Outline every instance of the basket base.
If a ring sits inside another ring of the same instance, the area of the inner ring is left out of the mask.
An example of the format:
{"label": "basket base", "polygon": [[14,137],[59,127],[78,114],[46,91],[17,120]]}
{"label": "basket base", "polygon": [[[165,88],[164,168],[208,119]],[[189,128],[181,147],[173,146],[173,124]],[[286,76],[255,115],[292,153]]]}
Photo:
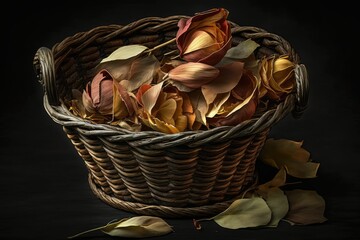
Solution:
{"label": "basket base", "polygon": [[233,201],[243,197],[245,192],[247,192],[252,189],[258,184],[256,180],[253,185],[237,196],[229,200],[209,205],[200,206],[196,207],[188,207],[184,208],[180,207],[174,207],[158,205],[152,205],[121,200],[117,198],[111,196],[107,194],[103,191],[94,183],[90,174],[89,175],[88,180],[91,189],[96,196],[101,200],[107,204],[115,208],[129,212],[134,213],[141,215],[146,215],[162,217],[171,218],[183,218],[206,217],[210,217],[214,216],[228,208]]}

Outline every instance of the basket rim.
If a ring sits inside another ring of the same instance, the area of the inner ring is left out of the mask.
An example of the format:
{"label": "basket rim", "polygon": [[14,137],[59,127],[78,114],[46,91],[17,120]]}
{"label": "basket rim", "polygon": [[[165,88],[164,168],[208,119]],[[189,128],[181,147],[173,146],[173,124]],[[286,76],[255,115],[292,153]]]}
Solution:
{"label": "basket rim", "polygon": [[128,130],[117,126],[106,124],[93,123],[87,120],[72,114],[64,104],[57,106],[51,106],[45,94],[44,99],[44,106],[47,112],[55,122],[65,127],[75,128],[78,132],[87,136],[104,136],[109,142],[128,141],[132,147],[138,147],[147,145],[154,149],[162,149],[169,147],[187,144],[192,147],[200,146],[208,142],[214,142],[214,140],[219,142],[230,139],[251,135],[265,130],[271,127],[294,110],[296,99],[295,93],[288,95],[283,102],[280,102],[275,109],[270,109],[263,113],[260,117],[252,118],[234,126],[225,126],[215,127],[207,130],[187,131],[172,134],[159,132],[152,130],[141,131],[137,132]]}

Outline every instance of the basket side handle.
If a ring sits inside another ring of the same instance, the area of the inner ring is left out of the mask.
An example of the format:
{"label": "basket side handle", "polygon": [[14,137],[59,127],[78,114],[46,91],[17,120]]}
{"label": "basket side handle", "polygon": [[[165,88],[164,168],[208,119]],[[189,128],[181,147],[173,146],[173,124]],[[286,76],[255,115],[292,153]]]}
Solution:
{"label": "basket side handle", "polygon": [[34,57],[33,64],[34,70],[38,80],[44,89],[44,93],[48,99],[49,105],[60,105],[59,101],[55,81],[55,67],[53,55],[51,49],[44,47],[40,47],[37,51]]}
{"label": "basket side handle", "polygon": [[295,69],[296,89],[296,101],[295,106],[292,112],[293,118],[297,118],[301,117],[303,113],[306,109],[308,105],[309,89],[309,85],[308,76],[306,68],[304,64],[298,64],[300,65],[296,65]]}

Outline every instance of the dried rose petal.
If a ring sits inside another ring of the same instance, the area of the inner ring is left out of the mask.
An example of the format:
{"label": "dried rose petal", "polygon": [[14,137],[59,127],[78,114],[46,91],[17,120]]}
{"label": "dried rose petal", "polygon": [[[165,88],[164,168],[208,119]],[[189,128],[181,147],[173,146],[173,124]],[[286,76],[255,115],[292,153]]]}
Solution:
{"label": "dried rose petal", "polygon": [[273,100],[280,100],[284,96],[292,92],[295,84],[295,75],[294,71],[295,65],[294,63],[290,61],[288,56],[283,56],[275,57],[277,56],[272,56],[261,60],[259,73],[261,80],[260,93],[259,97],[261,98],[265,96]]}
{"label": "dried rose petal", "polygon": [[230,26],[227,20],[228,15],[228,11],[222,8],[216,8],[203,12],[199,13],[188,19],[181,19],[178,23],[178,27],[179,27],[176,38],[178,48],[180,52],[180,56],[188,62],[202,62],[213,66],[221,60],[231,46],[231,35]]}

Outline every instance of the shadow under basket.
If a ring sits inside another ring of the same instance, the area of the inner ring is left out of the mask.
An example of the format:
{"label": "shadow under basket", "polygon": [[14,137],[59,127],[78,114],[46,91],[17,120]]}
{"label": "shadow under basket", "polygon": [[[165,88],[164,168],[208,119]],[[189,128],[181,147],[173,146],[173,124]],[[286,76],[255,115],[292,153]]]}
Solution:
{"label": "shadow under basket", "polygon": [[[86,32],[80,32],[54,45],[51,50],[45,47],[39,48],[34,57],[34,66],[39,82],[44,86],[44,108],[52,119],[62,127],[83,160],[89,173],[89,185],[94,194],[104,202],[118,209],[142,215],[150,215],[164,217],[199,217],[212,216],[224,210],[236,199],[241,197],[244,192],[257,184],[255,164],[258,155],[269,133],[271,127],[290,113],[295,117],[299,117],[306,108],[308,96],[308,82],[305,66],[299,62],[299,58],[288,42],[281,37],[259,28],[248,26],[241,26],[231,23],[234,47],[241,41],[250,38],[260,45],[255,52],[257,58],[274,54],[280,55],[288,54],[295,65],[296,89],[290,94],[283,101],[237,126],[225,126],[199,131],[188,131],[175,134],[166,134],[154,131],[132,132],[112,125],[92,123],[72,114],[62,102],[71,98],[72,89],[82,90],[93,77],[93,70],[97,64],[120,46],[132,44],[141,44],[150,48],[176,37],[178,20],[187,16],[172,16],[165,18],[150,17],[138,20],[125,26],[113,25],[97,27]],[[157,50],[154,54],[159,57],[165,53],[177,49],[175,43]]]}

